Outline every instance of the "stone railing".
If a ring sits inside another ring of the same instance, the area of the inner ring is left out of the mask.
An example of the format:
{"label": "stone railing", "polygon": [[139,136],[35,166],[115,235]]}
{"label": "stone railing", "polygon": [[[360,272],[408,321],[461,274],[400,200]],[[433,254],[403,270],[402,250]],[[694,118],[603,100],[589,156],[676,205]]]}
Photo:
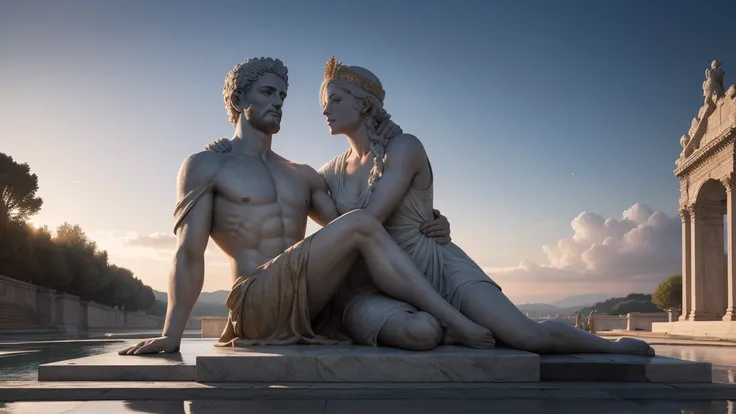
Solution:
{"label": "stone railing", "polygon": [[652,322],[668,322],[670,318],[669,314],[665,312],[647,313],[632,312],[627,314],[627,319],[626,330],[633,331],[639,330],[642,331],[652,331]]}
{"label": "stone railing", "polygon": [[620,315],[605,315],[595,314],[594,318],[595,322],[595,328],[596,332],[602,331],[621,330],[626,329],[627,325],[627,320],[626,316]]}
{"label": "stone railing", "polygon": [[66,332],[85,331],[91,329],[107,329],[111,328],[126,329],[157,329],[163,327],[163,318],[147,315],[141,312],[126,312],[120,309],[102,305],[92,302],[80,301],[79,297],[40,287],[0,275],[0,298],[3,302],[20,306],[37,315],[39,319],[53,329]]}
{"label": "stone railing", "polygon": [[202,338],[219,338],[223,332],[227,323],[228,317],[201,317],[201,330]]}

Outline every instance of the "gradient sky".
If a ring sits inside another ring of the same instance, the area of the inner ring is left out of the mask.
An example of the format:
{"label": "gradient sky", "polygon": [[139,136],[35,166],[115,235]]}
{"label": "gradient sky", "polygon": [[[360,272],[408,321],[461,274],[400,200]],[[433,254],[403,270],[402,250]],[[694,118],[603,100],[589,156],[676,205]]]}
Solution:
{"label": "gradient sky", "polygon": [[[736,70],[736,33],[733,29],[736,2],[635,1],[599,2],[577,1],[471,2],[377,1],[367,2],[329,1],[152,1],[49,1],[0,2],[0,150],[29,165],[38,176],[44,207],[32,222],[54,227],[66,221],[79,225],[109,253],[113,262],[128,267],[154,288],[165,291],[169,269],[176,173],[182,160],[212,140],[233,135],[220,95],[225,74],[247,57],[268,56],[281,58],[289,68],[290,86],[281,132],[274,138],[274,149],[288,158],[318,167],[348,147],[343,137],[329,136],[317,98],[325,62],[333,54],[344,63],[366,67],[381,79],[387,92],[386,107],[397,123],[423,141],[435,170],[435,206],[451,219],[454,241],[485,269],[510,268],[527,261],[553,267],[551,256],[541,247],[572,236],[571,221],[583,212],[620,220],[624,211],[638,203],[677,219],[678,182],[672,171],[680,150],[679,141],[702,103],[703,72],[714,58],[723,62],[727,89]],[[499,278],[515,301],[552,299],[596,289],[589,283],[570,290],[561,281],[556,290],[516,286],[513,277]],[[221,253],[209,253],[206,290],[230,288]]]}

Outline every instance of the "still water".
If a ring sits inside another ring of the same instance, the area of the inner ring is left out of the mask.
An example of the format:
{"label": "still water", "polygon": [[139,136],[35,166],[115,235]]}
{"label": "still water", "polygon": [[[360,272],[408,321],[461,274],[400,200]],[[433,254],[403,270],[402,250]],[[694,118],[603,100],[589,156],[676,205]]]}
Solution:
{"label": "still water", "polygon": [[57,342],[35,342],[16,345],[0,345],[0,381],[33,381],[37,380],[38,365],[116,351],[125,347],[128,343],[132,344],[139,341],[131,338],[130,340],[100,340]]}

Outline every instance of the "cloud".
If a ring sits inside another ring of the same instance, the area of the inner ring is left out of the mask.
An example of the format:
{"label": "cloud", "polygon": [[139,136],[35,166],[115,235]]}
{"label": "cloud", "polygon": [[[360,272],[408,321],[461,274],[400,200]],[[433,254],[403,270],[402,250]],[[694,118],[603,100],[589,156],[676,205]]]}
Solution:
{"label": "cloud", "polygon": [[127,246],[171,250],[175,248],[176,242],[176,235],[165,233],[154,233],[149,235],[138,235],[131,239],[127,239],[124,244]]}
{"label": "cloud", "polygon": [[[96,241],[99,248],[108,251],[111,262],[129,269],[133,271],[135,275],[157,290],[164,291],[168,290],[168,278],[172,268],[176,244],[176,236],[163,233],[142,234],[137,232],[105,231],[96,231],[89,235],[91,239]],[[230,288],[232,283],[229,262],[226,256],[219,249],[214,242],[210,242],[205,253],[206,264],[203,291],[211,291]]]}
{"label": "cloud", "polygon": [[571,221],[572,237],[560,239],[556,244],[541,247],[548,257],[549,264],[541,264],[523,259],[518,266],[506,268],[484,268],[489,275],[516,296],[539,299],[546,298],[550,299],[578,293],[607,292],[651,292],[662,279],[681,270],[681,225],[679,217],[669,217],[661,212],[654,212],[646,205],[638,203],[625,211],[620,218],[607,218],[591,212],[583,212]]}
{"label": "cloud", "polygon": [[[145,258],[170,262],[173,258],[176,247],[176,235],[165,233],[159,233],[143,234],[136,232],[121,232],[99,231],[91,235],[92,239],[96,241],[100,247],[121,256]],[[228,263],[227,259],[214,242],[210,240],[207,247],[205,254],[208,263]]]}

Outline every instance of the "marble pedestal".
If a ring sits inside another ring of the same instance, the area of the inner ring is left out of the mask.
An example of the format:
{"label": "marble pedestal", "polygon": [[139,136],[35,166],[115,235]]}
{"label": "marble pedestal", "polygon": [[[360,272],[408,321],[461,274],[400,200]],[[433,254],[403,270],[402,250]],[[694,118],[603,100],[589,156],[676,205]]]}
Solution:
{"label": "marble pedestal", "polygon": [[123,356],[112,353],[40,365],[38,381],[178,381],[208,383],[259,383],[263,384],[286,383],[395,383],[526,383],[566,381],[643,382],[672,383],[711,383],[711,363],[685,361],[671,358],[600,354],[587,354],[540,356],[532,353],[506,349],[477,350],[460,347],[442,347],[430,352],[413,352],[394,349],[357,346],[307,346],[232,348],[213,348],[213,340],[183,341],[180,353],[167,355]]}

